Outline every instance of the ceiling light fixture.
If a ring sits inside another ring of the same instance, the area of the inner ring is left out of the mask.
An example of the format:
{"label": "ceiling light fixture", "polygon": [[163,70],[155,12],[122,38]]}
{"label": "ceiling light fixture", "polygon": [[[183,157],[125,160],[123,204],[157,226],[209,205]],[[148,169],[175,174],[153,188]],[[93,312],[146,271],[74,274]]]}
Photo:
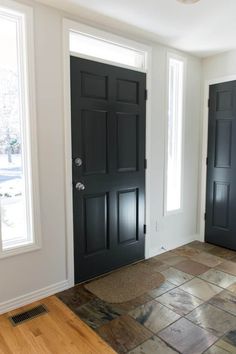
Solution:
{"label": "ceiling light fixture", "polygon": [[182,3],[185,4],[193,4],[198,2],[201,0],[177,0],[177,1]]}

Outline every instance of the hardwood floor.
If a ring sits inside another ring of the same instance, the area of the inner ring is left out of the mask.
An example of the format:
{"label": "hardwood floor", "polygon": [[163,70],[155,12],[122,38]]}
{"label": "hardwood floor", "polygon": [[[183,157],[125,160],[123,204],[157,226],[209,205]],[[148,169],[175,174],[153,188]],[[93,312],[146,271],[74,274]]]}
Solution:
{"label": "hardwood floor", "polygon": [[[114,354],[115,352],[93,331],[83,322],[66,306],[57,298],[53,296],[43,300],[6,314],[0,316],[0,354],[7,354],[63,354],[80,354]],[[34,306],[40,304],[44,304],[48,308],[49,313],[36,318],[15,327],[14,328],[8,319],[8,317],[30,309]]]}

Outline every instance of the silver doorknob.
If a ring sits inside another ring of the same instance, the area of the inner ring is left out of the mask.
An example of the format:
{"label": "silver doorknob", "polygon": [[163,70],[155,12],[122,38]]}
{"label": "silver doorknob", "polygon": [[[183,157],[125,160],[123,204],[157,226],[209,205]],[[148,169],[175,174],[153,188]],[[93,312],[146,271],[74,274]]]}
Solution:
{"label": "silver doorknob", "polygon": [[79,158],[79,157],[75,159],[74,162],[77,167],[78,167],[82,166],[83,162],[81,158]]}
{"label": "silver doorknob", "polygon": [[79,182],[77,184],[76,182],[75,188],[79,191],[84,191],[85,189],[85,187],[83,183]]}

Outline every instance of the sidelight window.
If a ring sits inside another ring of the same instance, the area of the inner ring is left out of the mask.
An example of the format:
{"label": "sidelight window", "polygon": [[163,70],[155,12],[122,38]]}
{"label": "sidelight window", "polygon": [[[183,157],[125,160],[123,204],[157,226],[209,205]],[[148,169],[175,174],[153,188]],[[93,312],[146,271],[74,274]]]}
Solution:
{"label": "sidelight window", "polygon": [[0,257],[36,248],[38,244],[38,236],[39,210],[36,206],[38,202],[36,177],[37,179],[36,162],[36,138],[34,128],[34,92],[32,82],[32,44],[30,40],[32,33],[32,12],[28,7],[9,1],[4,1],[4,7],[1,7],[1,0],[0,1],[0,113]]}
{"label": "sidelight window", "polygon": [[183,108],[184,86],[184,61],[174,56],[168,56],[168,114],[167,137],[166,171],[166,195],[165,208],[167,213],[179,211],[182,207],[182,162],[183,140]]}

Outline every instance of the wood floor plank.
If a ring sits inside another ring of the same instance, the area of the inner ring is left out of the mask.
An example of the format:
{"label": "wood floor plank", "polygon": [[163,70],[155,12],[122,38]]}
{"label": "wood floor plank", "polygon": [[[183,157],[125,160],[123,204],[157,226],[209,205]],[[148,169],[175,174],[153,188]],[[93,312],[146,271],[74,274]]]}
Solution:
{"label": "wood floor plank", "polygon": [[[115,352],[93,331],[84,323],[57,298],[53,296],[4,315],[0,315],[0,354],[50,354],[60,354],[64,353],[71,354],[114,354]],[[48,308],[49,313],[33,319],[15,327],[14,328],[7,318],[20,312],[28,310],[40,304],[44,304]]]}

